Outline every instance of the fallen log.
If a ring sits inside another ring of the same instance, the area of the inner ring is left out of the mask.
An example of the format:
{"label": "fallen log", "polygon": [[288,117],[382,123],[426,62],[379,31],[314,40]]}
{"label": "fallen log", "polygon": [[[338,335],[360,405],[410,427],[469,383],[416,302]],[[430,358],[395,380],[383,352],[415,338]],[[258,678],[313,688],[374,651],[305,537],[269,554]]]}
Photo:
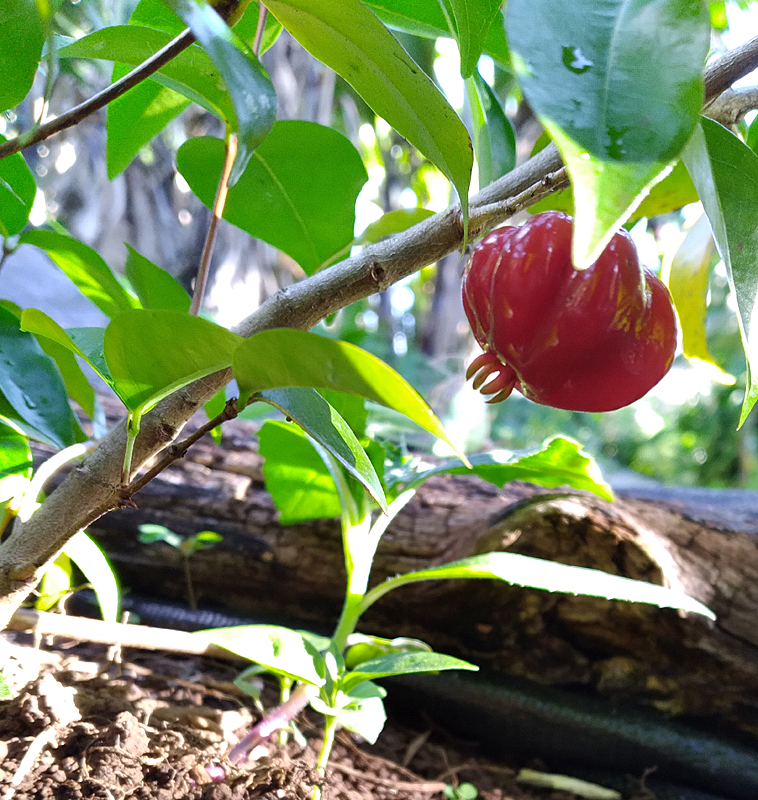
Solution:
{"label": "fallen log", "polygon": [[[554,685],[585,687],[610,698],[654,706],[664,712],[753,738],[758,735],[758,505],[756,493],[634,488],[620,493],[613,504],[586,493],[547,491],[516,482],[500,490],[472,476],[445,476],[431,478],[388,530],[377,552],[372,584],[391,575],[493,550],[505,550],[682,588],[714,611],[717,621],[648,606],[522,589],[493,581],[459,581],[418,584],[387,595],[364,616],[359,629],[385,636],[412,636],[429,642],[435,649],[464,657],[491,670]],[[187,595],[185,564],[179,551],[164,544],[143,545],[138,539],[138,525],[153,521],[184,535],[210,529],[224,536],[218,546],[193,554],[189,561],[195,593],[203,606],[266,621],[289,622],[327,632],[338,618],[344,584],[339,522],[328,520],[282,527],[262,482],[261,463],[244,423],[234,423],[220,448],[201,442],[182,463],[171,467],[136,496],[138,510],[125,509],[105,516],[91,531],[110,557],[125,588],[152,597],[182,601]]]}

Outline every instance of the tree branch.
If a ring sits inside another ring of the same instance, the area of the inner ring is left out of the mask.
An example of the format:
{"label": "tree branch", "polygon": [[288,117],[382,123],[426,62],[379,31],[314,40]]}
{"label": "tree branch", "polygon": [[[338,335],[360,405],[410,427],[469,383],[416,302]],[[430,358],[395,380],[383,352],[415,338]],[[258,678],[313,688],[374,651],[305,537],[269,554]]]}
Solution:
{"label": "tree branch", "polygon": [[[351,303],[385,289],[397,281],[461,247],[462,231],[460,206],[454,206],[403,232],[366,248],[362,252],[277,293],[235,329],[244,336],[275,327],[310,328],[320,320]],[[0,628],[4,627],[16,607],[36,584],[40,570],[76,532],[119,504],[120,471],[126,440],[123,420],[104,438],[98,449],[61,484],[23,526],[17,525],[0,549]],[[551,145],[470,199],[470,236],[480,236],[515,213],[569,183],[556,148]],[[189,418],[232,378],[230,369],[202,379],[166,398],[143,419],[133,458],[134,465],[141,465],[175,439]],[[708,67],[706,74],[706,97],[714,97],[713,85],[725,88],[721,65],[729,77],[727,85],[758,66],[758,36],[739,49],[738,58],[729,54]]]}
{"label": "tree branch", "polygon": [[79,123],[85,118],[108,104],[152,75],[193,43],[196,39],[189,30],[185,30],[155,54],[120,79],[92,97],[50,121],[16,137],[0,144],[0,159],[21,151]]}

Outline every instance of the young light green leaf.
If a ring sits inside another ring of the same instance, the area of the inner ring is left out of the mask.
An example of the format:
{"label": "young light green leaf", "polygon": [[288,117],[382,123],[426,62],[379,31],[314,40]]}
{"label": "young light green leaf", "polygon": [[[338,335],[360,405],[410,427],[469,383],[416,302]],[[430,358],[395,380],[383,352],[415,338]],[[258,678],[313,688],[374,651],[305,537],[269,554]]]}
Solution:
{"label": "young light green leaf", "polygon": [[561,7],[548,0],[509,0],[506,9],[506,27],[514,64],[524,94],[561,150],[574,184],[576,217],[573,251],[574,263],[583,267],[591,264],[666,166],[678,156],[697,123],[703,96],[702,72],[710,41],[710,25],[704,4],[687,0],[604,0],[601,13],[595,0],[581,0]]}
{"label": "young light green leaf", "polygon": [[383,729],[386,722],[386,714],[381,696],[371,696],[364,698],[358,699],[339,710],[337,717],[339,724],[345,729],[359,736],[370,744],[374,744],[377,740]]}
{"label": "young light green leaf", "polygon": [[324,680],[320,675],[317,665],[321,660],[318,652],[306,636],[298,632],[284,627],[264,625],[249,625],[203,631],[199,631],[197,635],[209,640],[215,644],[265,667],[271,672],[317,686],[323,685]]}
{"label": "young light green leaf", "polygon": [[145,523],[138,526],[138,541],[145,544],[153,544],[159,542],[164,543],[179,550],[183,541],[181,536],[162,525],[149,523]]}
{"label": "young light green leaf", "polygon": [[463,660],[442,654],[431,652],[414,651],[390,654],[361,664],[359,668],[348,673],[343,682],[343,689],[347,691],[366,680],[373,680],[394,675],[433,672],[458,669],[472,671],[478,671],[478,667]]}
{"label": "young light green leaf", "polygon": [[191,301],[189,295],[174,277],[165,270],[154,264],[130,246],[126,245],[128,252],[125,268],[125,273],[132,285],[143,307],[147,309],[180,311],[185,313],[189,311]]}
{"label": "young light green leaf", "polygon": [[65,330],[46,314],[38,309],[24,309],[21,318],[21,330],[33,333],[39,337],[44,337],[86,360],[105,381],[112,386],[112,379],[106,365],[102,351],[104,328],[82,328]]}
{"label": "young light green leaf", "polygon": [[509,172],[516,166],[516,144],[514,130],[492,89],[477,71],[466,82],[471,108],[474,127],[474,143],[478,166],[480,187],[485,187],[493,181]]}
{"label": "young light green leaf", "polygon": [[8,406],[0,409],[0,414],[22,424],[22,429],[32,437],[60,449],[87,439],[70,407],[65,387],[55,363],[41,348],[33,335],[21,330],[19,319],[5,308],[0,308],[0,389]]}
{"label": "young light green leaf", "polygon": [[[359,154],[350,142],[339,132],[310,122],[298,121],[280,121],[275,124],[270,134],[257,150],[237,184],[229,190],[223,217],[252,235],[273,245],[294,258],[307,274],[311,274],[331,256],[349,245],[353,239],[356,199],[368,176]],[[205,137],[189,139],[177,153],[177,167],[194,192],[207,207],[212,207],[224,159],[224,145],[219,139]]]}
{"label": "young light green leaf", "polygon": [[734,385],[735,378],[723,371],[715,362],[709,351],[706,334],[707,297],[711,263],[715,247],[707,217],[703,215],[686,233],[669,264],[663,277],[670,291],[676,308],[682,334],[682,344],[685,357],[695,365],[706,370],[711,379],[723,385]]}
{"label": "young light green leaf", "polygon": [[[579,490],[590,491],[608,500],[613,500],[612,488],[605,482],[595,461],[583,451],[580,444],[568,438],[559,436],[547,441],[541,448],[535,451],[518,451],[498,450],[470,456],[469,460],[475,473],[480,477],[500,487],[509,481],[520,480],[550,488],[564,485]],[[465,474],[469,472],[468,468],[456,459],[420,471],[415,467],[406,471],[401,470],[394,474],[393,483],[401,483],[411,487],[419,485],[433,475],[442,473]]]}
{"label": "young light green leaf", "polygon": [[103,341],[103,350],[115,390],[130,412],[141,415],[173,391],[197,379],[230,366],[234,352],[243,339],[229,330],[203,319],[175,311],[132,310],[121,314],[112,321],[106,329]]}
{"label": "young light green leaf", "polygon": [[82,572],[96,594],[104,622],[114,622],[118,621],[119,591],[115,576],[110,565],[99,547],[84,531],[80,531],[66,543],[63,551],[76,565]]}
{"label": "young light green leaf", "polygon": [[748,382],[739,423],[741,427],[758,398],[758,329],[754,325],[756,308],[758,304],[758,284],[755,266],[758,261],[758,212],[755,207],[753,186],[758,185],[758,156],[734,135],[714,121],[704,118],[683,154],[683,158],[700,196],[720,254],[726,266],[730,284],[737,301],[738,320],[748,367]]}
{"label": "young light green leaf", "polygon": [[[631,224],[642,218],[647,218],[667,213],[699,200],[698,194],[682,161],[677,161],[671,172],[655,184],[639,205],[630,215],[626,224]],[[549,210],[559,210],[574,214],[574,197],[572,188],[568,187],[545,198],[529,208],[531,214]]]}
{"label": "young light green leaf", "polygon": [[72,577],[73,570],[71,561],[65,553],[61,552],[45,570],[39,585],[38,594],[35,600],[34,607],[38,610],[46,611],[58,604],[73,588]]}
{"label": "young light green leaf", "polygon": [[[381,20],[391,27],[411,34],[435,39],[439,37],[450,37],[450,29],[439,0],[415,0],[411,3],[406,0],[366,0],[365,4],[371,8]],[[484,52],[504,67],[510,67],[510,57],[505,35],[504,26],[500,24],[492,24],[487,33],[484,45]]]}
{"label": "young light green leaf", "polygon": [[423,208],[415,208],[413,209],[395,209],[384,214],[377,220],[369,224],[364,230],[354,241],[353,245],[362,245],[375,243],[388,236],[405,230],[433,215],[433,211]]}
{"label": "young light green leaf", "polygon": [[280,410],[293,420],[307,433],[324,447],[342,466],[351,475],[361,483],[386,514],[387,502],[378,476],[365,451],[346,422],[333,406],[314,390],[307,388],[288,388],[271,390],[261,393],[262,399]]}
{"label": "young light green leaf", "polygon": [[[20,152],[0,160],[0,236],[6,237],[14,235],[23,229],[27,222],[36,194],[36,183],[34,177]],[[0,136],[0,142],[6,141],[5,137]]]}
{"label": "young light green leaf", "polygon": [[[33,466],[32,456],[28,438],[12,426],[0,422],[0,485],[9,477],[15,478],[20,477],[25,480],[31,477]],[[0,492],[0,503],[9,500],[6,484]]]}
{"label": "young light green leaf", "polygon": [[91,420],[95,414],[95,406],[96,400],[94,390],[78,363],[71,349],[45,336],[38,336],[37,340],[44,352],[53,359],[57,365],[63,379],[69,397],[76,402]]}
{"label": "young light green leaf", "polygon": [[232,186],[239,178],[256,148],[268,134],[275,121],[277,105],[276,93],[268,76],[257,58],[250,49],[226,24],[211,6],[196,0],[166,0],[174,11],[184,20],[222,75],[233,104],[232,130],[238,136],[238,151],[229,181]]}
{"label": "young light green leaf", "polygon": [[312,333],[291,329],[274,329],[254,334],[241,345],[234,355],[234,370],[240,392],[239,406],[244,407],[250,395],[258,391],[288,387],[305,387],[332,390],[355,394],[399,411],[423,428],[454,447],[447,436],[443,426],[419,394],[394,370],[375,356],[347,342],[330,340]]}
{"label": "young light green leaf", "polygon": [[582,567],[577,567],[512,553],[492,552],[459,560],[441,566],[409,573],[389,579],[370,590],[362,601],[362,612],[367,609],[382,596],[393,589],[413,583],[428,580],[471,579],[498,579],[514,585],[550,591],[651,604],[663,608],[683,609],[715,620],[715,615],[701,603],[678,590]]}
{"label": "young light green leaf", "polygon": [[18,241],[41,248],[55,264],[72,280],[79,290],[109,317],[113,317],[120,313],[138,307],[138,302],[130,297],[101,256],[94,250],[76,239],[54,231],[34,230],[23,234]]}
{"label": "young light green leaf", "polygon": [[3,77],[0,83],[0,112],[15,107],[23,100],[31,88],[40,58],[45,38],[44,26],[38,10],[36,0],[4,0],[0,5],[0,29],[3,43],[0,49],[0,73]]}
{"label": "young light green leaf", "polygon": [[468,217],[468,191],[473,158],[470,141],[464,125],[433,83],[412,60],[384,25],[358,0],[270,0],[265,4],[290,33],[314,56],[341,75],[358,93],[372,109],[426,156],[449,178],[458,191],[465,225]]}
{"label": "young light green leaf", "polygon": [[493,24],[499,24],[502,28],[502,21],[499,15],[501,0],[448,0],[453,13],[455,34],[459,46],[461,63],[460,70],[462,78],[470,78],[476,69],[478,61],[484,48],[488,33]]}
{"label": "young light green leaf", "polygon": [[[215,419],[218,415],[222,413],[226,405],[226,388],[224,387],[210,400],[204,404],[204,410],[209,420]],[[211,430],[210,434],[215,443],[218,445],[222,442],[222,426],[218,426]]]}
{"label": "young light green leaf", "polygon": [[263,472],[266,488],[280,514],[280,525],[291,525],[315,519],[332,519],[340,517],[341,511],[340,499],[333,480],[325,464],[298,426],[278,421],[266,421],[259,433],[259,452],[264,457]]}

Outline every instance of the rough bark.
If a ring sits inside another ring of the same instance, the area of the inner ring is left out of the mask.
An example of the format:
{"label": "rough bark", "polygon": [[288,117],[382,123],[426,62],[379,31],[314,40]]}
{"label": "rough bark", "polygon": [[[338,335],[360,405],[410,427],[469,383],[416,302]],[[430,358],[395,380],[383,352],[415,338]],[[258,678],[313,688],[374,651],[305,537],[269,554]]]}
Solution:
{"label": "rough bark", "polygon": [[[754,623],[758,606],[758,501],[754,493],[651,489],[620,495],[613,505],[591,495],[543,489],[515,482],[500,490],[472,476],[447,476],[430,479],[389,529],[378,550],[372,583],[394,574],[492,550],[516,552],[682,588],[717,613],[716,625],[698,616],[646,606],[527,590],[488,580],[427,583],[390,593],[368,612],[360,627],[365,633],[422,638],[441,651],[460,655],[492,669],[546,683],[589,686],[605,695],[649,704],[676,715],[710,720],[726,728],[758,736],[758,633]],[[339,614],[344,575],[338,522],[329,520],[288,527],[278,525],[273,504],[262,486],[261,461],[244,426],[237,423],[222,449],[202,444],[180,465],[170,468],[137,496],[138,509],[107,514],[92,531],[111,556],[125,586],[154,597],[186,601],[186,579],[181,554],[164,544],[141,545],[136,538],[139,523],[157,522],[185,535],[209,528],[223,534],[223,543],[191,556],[192,578],[201,604],[266,621],[284,621],[328,632]]]}

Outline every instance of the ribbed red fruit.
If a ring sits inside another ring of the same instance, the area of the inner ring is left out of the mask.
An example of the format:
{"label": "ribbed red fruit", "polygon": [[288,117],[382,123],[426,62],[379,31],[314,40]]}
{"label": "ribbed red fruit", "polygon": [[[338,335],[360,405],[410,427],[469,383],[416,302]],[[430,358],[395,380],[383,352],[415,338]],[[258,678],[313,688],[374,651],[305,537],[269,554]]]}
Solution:
{"label": "ribbed red fruit", "polygon": [[646,394],[666,374],[673,360],[677,337],[675,314],[668,290],[654,274],[641,266],[633,242],[624,230],[618,232],[596,262],[586,270],[574,270],[571,259],[572,217],[559,212],[537,214],[521,227],[503,227],[492,232],[477,245],[463,277],[463,303],[475,337],[485,352],[471,363],[466,377],[475,376],[474,387],[491,396],[490,403],[506,399],[514,388],[533,401],[558,408],[592,412],[613,410],[629,404]]}

